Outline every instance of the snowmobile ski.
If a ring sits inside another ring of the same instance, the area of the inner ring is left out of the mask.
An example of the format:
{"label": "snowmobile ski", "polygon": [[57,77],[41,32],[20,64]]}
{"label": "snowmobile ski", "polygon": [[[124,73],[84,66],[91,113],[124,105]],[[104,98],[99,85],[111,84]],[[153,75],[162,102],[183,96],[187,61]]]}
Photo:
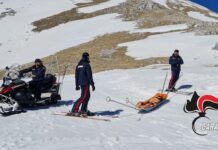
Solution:
{"label": "snowmobile ski", "polygon": [[[1,106],[0,109],[0,114],[5,117],[13,115],[27,112],[26,110],[21,109],[14,111],[8,110],[10,109],[6,110],[4,110]],[[11,107],[11,109],[12,109],[12,108]]]}

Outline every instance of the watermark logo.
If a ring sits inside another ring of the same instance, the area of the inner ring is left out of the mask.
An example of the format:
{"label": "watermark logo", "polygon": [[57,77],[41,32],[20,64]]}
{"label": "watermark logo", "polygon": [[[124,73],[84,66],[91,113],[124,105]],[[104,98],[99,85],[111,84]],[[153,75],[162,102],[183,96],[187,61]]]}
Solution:
{"label": "watermark logo", "polygon": [[[207,133],[199,133],[196,129],[196,123],[198,119],[203,118],[210,120],[210,118],[206,116],[206,110],[210,109],[214,110],[218,110],[218,98],[211,95],[208,95],[200,96],[196,93],[198,92],[194,92],[193,96],[191,100],[192,101],[188,100],[184,107],[184,112],[189,113],[198,113],[198,117],[195,118],[192,123],[192,128],[194,132],[198,135],[203,136],[207,135]],[[218,130],[218,123],[203,123],[202,127],[201,125],[201,130],[204,131]]]}

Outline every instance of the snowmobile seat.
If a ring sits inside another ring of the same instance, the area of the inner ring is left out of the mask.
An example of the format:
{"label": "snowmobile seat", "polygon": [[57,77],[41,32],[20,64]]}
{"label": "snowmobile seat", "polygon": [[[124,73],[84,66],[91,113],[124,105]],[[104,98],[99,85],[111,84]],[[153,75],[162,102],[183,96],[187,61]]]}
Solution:
{"label": "snowmobile seat", "polygon": [[43,91],[51,89],[54,83],[56,83],[56,77],[54,75],[50,74],[46,74],[45,78],[43,83],[42,90]]}

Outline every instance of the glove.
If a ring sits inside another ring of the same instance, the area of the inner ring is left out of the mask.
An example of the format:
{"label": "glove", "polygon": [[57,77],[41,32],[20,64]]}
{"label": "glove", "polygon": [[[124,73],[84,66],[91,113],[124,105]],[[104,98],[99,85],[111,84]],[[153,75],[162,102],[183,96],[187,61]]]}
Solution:
{"label": "glove", "polygon": [[95,85],[92,85],[92,91],[95,91]]}
{"label": "glove", "polygon": [[77,91],[81,89],[80,88],[79,86],[76,86],[76,89]]}

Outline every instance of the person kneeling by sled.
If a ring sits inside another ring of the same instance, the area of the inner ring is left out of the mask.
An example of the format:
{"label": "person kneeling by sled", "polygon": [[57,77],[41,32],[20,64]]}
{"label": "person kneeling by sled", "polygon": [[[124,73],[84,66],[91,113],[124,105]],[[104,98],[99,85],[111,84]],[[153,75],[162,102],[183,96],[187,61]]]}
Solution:
{"label": "person kneeling by sled", "polygon": [[151,98],[147,100],[142,102],[142,101],[137,103],[136,106],[137,109],[146,109],[151,108],[156,106],[161,102],[164,100],[166,100],[168,96],[167,94],[159,93],[158,93],[152,97]]}
{"label": "person kneeling by sled", "polygon": [[26,69],[20,71],[20,75],[23,76],[24,73],[32,72],[32,79],[29,83],[30,90],[31,89],[33,89],[33,93],[36,101],[42,100],[41,99],[41,89],[44,81],[46,69],[44,65],[43,66],[43,62],[39,59],[37,59],[36,58],[35,63],[33,66]]}
{"label": "person kneeling by sled", "polygon": [[[87,110],[88,104],[90,97],[90,85],[92,86],[92,90],[95,91],[95,87],[93,79],[92,71],[89,58],[89,55],[86,51],[84,54],[83,52],[82,58],[76,67],[75,76],[76,86],[76,90],[80,90],[81,88],[81,97],[75,102],[73,107],[70,113],[71,115],[86,116],[94,116],[95,114]],[[81,107],[80,111],[79,112],[80,105]]]}

